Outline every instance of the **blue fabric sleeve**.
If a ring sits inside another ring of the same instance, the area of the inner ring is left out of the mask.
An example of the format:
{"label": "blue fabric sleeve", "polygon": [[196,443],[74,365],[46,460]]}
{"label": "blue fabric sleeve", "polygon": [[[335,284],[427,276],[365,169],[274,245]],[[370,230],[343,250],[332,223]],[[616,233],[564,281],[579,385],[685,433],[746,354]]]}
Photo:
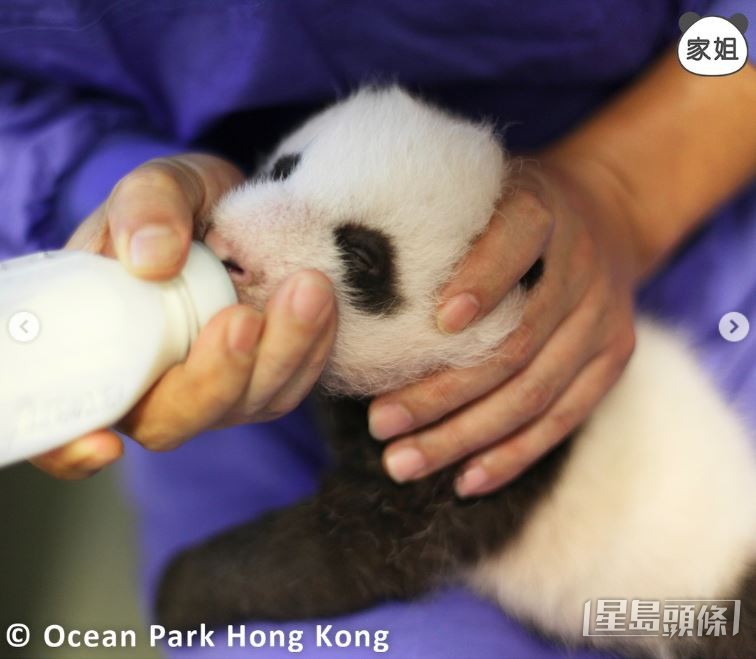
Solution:
{"label": "blue fabric sleeve", "polygon": [[38,250],[61,247],[75,227],[106,195],[118,178],[145,159],[177,151],[178,147],[165,141],[143,135],[123,135],[122,131],[138,131],[140,118],[137,109],[78,93],[63,86],[47,85],[15,79],[7,75],[0,75],[0,197],[3,201],[2,218],[0,222],[0,259]]}

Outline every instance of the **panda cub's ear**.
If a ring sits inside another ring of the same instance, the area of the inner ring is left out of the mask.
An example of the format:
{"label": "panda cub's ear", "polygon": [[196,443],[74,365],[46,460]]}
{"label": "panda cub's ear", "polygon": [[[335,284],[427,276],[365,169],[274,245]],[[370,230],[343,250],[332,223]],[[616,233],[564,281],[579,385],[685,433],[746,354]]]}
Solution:
{"label": "panda cub's ear", "polygon": [[275,162],[271,170],[271,178],[276,181],[282,181],[289,177],[301,160],[301,154],[287,154],[279,157]]}

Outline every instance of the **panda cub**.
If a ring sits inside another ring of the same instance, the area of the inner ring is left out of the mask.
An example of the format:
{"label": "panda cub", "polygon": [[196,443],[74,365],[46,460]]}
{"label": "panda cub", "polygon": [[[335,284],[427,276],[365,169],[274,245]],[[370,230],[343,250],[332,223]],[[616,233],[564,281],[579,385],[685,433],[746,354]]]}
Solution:
{"label": "panda cub", "polygon": [[[538,264],[490,315],[456,336],[443,335],[435,326],[436,293],[492,216],[508,174],[508,160],[490,126],[471,123],[428,106],[396,88],[363,90],[315,116],[281,142],[260,175],[227,194],[210,215],[206,241],[227,264],[242,300],[260,308],[283,279],[301,268],[316,268],[334,283],[340,315],[335,345],[321,381],[320,408],[334,452],[334,467],[315,496],[294,506],[268,514],[180,553],[167,568],[158,595],[158,620],[173,629],[257,619],[285,620],[345,614],[390,598],[414,598],[445,582],[462,582],[499,602],[503,609],[550,638],[572,645],[589,643],[634,656],[677,657],[743,657],[756,655],[756,461],[744,426],[724,402],[680,340],[648,319],[638,321],[636,351],[621,379],[581,429],[513,483],[490,495],[463,501],[453,494],[454,467],[402,486],[387,478],[381,466],[382,445],[369,436],[366,411],[370,398],[441,368],[469,366],[484,360],[519,323],[524,302],[545,264]],[[608,598],[631,600],[741,599],[739,634],[725,637],[583,636],[584,605]]]}

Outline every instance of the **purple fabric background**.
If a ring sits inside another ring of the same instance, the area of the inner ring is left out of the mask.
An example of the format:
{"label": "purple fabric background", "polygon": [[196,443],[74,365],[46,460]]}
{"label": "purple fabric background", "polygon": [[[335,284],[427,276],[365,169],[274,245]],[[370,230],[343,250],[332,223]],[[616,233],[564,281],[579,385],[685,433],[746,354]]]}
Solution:
{"label": "purple fabric background", "polygon": [[[73,0],[66,2],[5,2],[0,10],[0,197],[4,208],[0,231],[0,258],[62,244],[75,225],[103,198],[120,176],[150,157],[177,152],[206,137],[228,115],[289,106],[312,106],[327,102],[366,81],[396,80],[470,116],[493,116],[500,125],[511,124],[506,135],[512,148],[535,148],[566,132],[643,69],[664,46],[678,37],[677,18],[686,9],[729,16],[737,10],[749,14],[751,53],[756,52],[754,4],[745,0],[718,3],[608,0],[602,3],[533,1],[523,4],[513,0],[427,3],[387,0],[381,3],[287,0],[276,2],[165,0],[161,2]],[[176,547],[272,507],[284,505],[312,491],[325,461],[321,440],[314,435],[305,408],[275,423],[207,433],[171,454],[150,454],[129,442],[126,463],[126,486],[140,522],[146,608],[159,568]],[[756,190],[750,189],[719,212],[639,298],[642,305],[680,328],[700,350],[702,361],[756,428]],[[391,629],[391,657],[552,658],[566,653],[534,637],[492,605],[461,589],[450,589],[410,604],[388,603],[334,622],[337,627]],[[755,331],[741,344],[727,344],[716,333],[720,315],[737,309],[750,317]],[[272,129],[251,116],[221,130],[229,140],[252,144],[270,142]],[[175,650],[177,657],[282,656],[286,651]],[[315,651],[311,624],[296,623],[283,627],[306,629],[304,657],[343,654]],[[352,657],[373,656],[366,650],[349,652]],[[574,657],[601,656],[580,651]]]}

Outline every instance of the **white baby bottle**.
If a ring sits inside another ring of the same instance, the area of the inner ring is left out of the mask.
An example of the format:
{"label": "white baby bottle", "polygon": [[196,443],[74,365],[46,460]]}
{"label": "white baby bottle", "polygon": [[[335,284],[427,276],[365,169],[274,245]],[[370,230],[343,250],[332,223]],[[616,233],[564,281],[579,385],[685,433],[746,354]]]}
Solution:
{"label": "white baby bottle", "polygon": [[148,282],[132,276],[115,260],[84,252],[69,251],[45,252],[0,263],[0,466],[34,456],[93,430],[109,427],[123,417],[168,368],[184,360],[199,331],[219,310],[237,302],[235,291],[223,265],[204,244],[194,243],[182,273],[168,282]]}

